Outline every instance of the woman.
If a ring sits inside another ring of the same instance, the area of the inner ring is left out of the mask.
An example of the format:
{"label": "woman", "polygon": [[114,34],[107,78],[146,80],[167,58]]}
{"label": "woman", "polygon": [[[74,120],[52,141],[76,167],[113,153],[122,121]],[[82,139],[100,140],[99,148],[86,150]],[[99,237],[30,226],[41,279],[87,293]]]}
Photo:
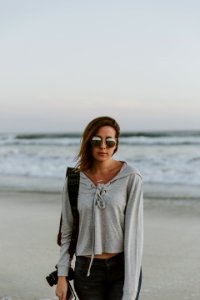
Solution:
{"label": "woman", "polygon": [[[138,299],[138,289],[141,272],[140,274],[142,259],[143,237],[143,211],[142,180],[139,173],[125,162],[114,160],[113,155],[118,150],[118,140],[120,132],[119,126],[115,120],[110,117],[103,116],[92,120],[87,126],[83,134],[80,150],[77,159],[77,166],[80,171],[80,181],[78,201],[79,221],[79,232],[76,250],[76,259],[74,275],[74,286],[77,294],[80,300],[133,300]],[[73,219],[70,207],[67,191],[67,183],[65,183],[62,211],[63,224],[62,227],[62,241],[60,257],[58,264],[58,281],[56,289],[56,294],[60,300],[66,300],[67,284],[65,278],[67,276],[70,263],[68,250],[69,246]]]}

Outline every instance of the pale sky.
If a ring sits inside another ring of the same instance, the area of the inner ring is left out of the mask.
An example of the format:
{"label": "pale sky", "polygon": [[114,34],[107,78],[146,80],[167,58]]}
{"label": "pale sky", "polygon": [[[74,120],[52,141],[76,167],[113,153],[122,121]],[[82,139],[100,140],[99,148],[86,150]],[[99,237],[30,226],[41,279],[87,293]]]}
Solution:
{"label": "pale sky", "polygon": [[137,1],[115,0],[88,1],[80,0],[76,1],[60,0],[0,0],[0,132],[60,132],[81,131],[92,118],[102,115],[107,115],[115,117],[124,130],[200,129],[200,0]]}

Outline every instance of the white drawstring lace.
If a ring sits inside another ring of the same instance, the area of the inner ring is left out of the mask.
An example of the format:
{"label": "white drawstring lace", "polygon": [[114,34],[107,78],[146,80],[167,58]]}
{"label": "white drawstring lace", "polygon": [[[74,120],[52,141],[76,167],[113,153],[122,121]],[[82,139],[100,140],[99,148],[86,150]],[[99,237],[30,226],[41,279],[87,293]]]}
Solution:
{"label": "white drawstring lace", "polygon": [[90,272],[94,258],[95,253],[94,249],[95,245],[95,212],[96,206],[100,209],[104,209],[106,208],[106,204],[105,200],[103,196],[105,195],[106,191],[104,185],[97,185],[97,187],[93,203],[92,214],[92,223],[93,227],[92,238],[92,253],[90,262],[87,274],[87,276],[90,276]]}

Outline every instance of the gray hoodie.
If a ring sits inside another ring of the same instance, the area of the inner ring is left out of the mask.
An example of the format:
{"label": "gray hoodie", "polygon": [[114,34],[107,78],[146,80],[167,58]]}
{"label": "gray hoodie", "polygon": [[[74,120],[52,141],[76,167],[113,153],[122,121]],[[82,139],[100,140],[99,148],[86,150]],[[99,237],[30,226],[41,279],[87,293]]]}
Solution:
{"label": "gray hoodie", "polygon": [[[125,262],[125,277],[122,300],[135,300],[136,297],[142,260],[143,240],[143,199],[142,180],[139,172],[128,165],[125,161],[123,166],[117,175],[109,183],[95,185],[84,173],[80,172],[80,182],[78,200],[79,222],[79,232],[76,250],[76,256],[91,256],[91,262],[88,271],[88,277],[90,274],[90,270],[95,255],[105,253],[117,253],[124,252]],[[71,237],[73,219],[67,191],[67,178],[63,190],[62,213],[63,222],[61,231],[62,235],[60,254],[60,258],[58,262],[58,276],[67,276],[69,267],[71,262],[68,251]]]}

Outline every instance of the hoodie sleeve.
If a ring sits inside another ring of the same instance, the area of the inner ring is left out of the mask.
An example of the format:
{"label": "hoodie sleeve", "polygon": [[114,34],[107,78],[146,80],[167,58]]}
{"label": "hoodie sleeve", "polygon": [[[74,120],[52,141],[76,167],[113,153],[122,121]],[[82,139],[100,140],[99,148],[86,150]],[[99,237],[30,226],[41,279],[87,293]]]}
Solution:
{"label": "hoodie sleeve", "polygon": [[142,179],[139,174],[134,174],[130,176],[129,186],[128,201],[126,209],[125,218],[125,231],[124,244],[125,266],[125,278],[123,292],[123,300],[135,300],[137,293],[138,286],[141,266],[142,262],[143,240],[143,198]]}
{"label": "hoodie sleeve", "polygon": [[66,179],[63,190],[62,199],[62,217],[61,238],[60,257],[57,264],[58,272],[58,276],[67,276],[68,274],[69,269],[70,265],[70,256],[68,252],[69,247],[71,239],[72,232],[73,218],[67,188],[67,179]]}

